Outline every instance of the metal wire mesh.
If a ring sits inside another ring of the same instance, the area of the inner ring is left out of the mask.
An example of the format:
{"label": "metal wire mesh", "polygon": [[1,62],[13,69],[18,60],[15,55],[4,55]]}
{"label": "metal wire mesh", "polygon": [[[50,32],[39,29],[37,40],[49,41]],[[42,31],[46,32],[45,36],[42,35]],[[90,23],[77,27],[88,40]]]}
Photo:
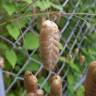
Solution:
{"label": "metal wire mesh", "polygon": [[[94,28],[90,30],[87,28],[86,23],[86,22],[80,19],[76,19],[75,22],[75,23],[72,27],[69,34],[68,35],[65,39],[62,36],[64,36],[64,35],[67,31],[67,30],[70,26],[71,21],[75,18],[73,15],[69,15],[71,16],[67,16],[65,21],[67,22],[64,22],[63,27],[60,32],[61,33],[61,39],[63,47],[63,48],[60,53],[60,57],[61,56],[66,53],[67,54],[72,57],[74,61],[76,57],[76,54],[73,53],[74,49],[75,48],[81,49],[80,48],[84,40],[85,36],[89,35],[87,34],[94,31],[95,30]],[[7,86],[6,90],[6,94],[10,92],[11,89],[12,91],[12,87],[17,83],[17,81],[23,80],[23,77],[21,77],[22,72],[24,72],[24,69],[28,66],[29,66],[30,61],[33,61],[39,64],[40,66],[39,70],[35,73],[36,77],[40,73],[43,68],[43,67],[42,63],[34,58],[33,57],[33,56],[38,49],[33,50],[30,54],[27,51],[23,54],[27,55],[27,59],[28,58],[24,64],[22,64],[21,69],[17,72],[13,72],[15,73],[9,72],[9,73],[13,78],[13,80],[9,86]],[[34,21],[34,18],[31,23],[30,21],[29,24],[27,28],[22,32],[22,29],[21,31],[21,35],[16,41],[12,41],[7,38],[3,36],[0,36],[0,40],[1,39],[7,42],[11,45],[12,45],[14,50],[21,50],[21,48],[22,46],[20,41],[23,39],[27,32],[32,31],[30,32],[35,32],[35,29],[33,28],[34,24],[33,25]],[[65,79],[69,71],[69,67],[66,67],[66,62],[62,62],[62,63],[59,70],[56,72],[61,75],[63,81],[67,80]],[[74,3],[76,4],[72,4],[73,7],[72,12],[73,13],[77,12],[79,9],[80,0],[76,0],[78,1]],[[49,79],[51,75],[55,73],[50,71],[46,77],[46,78],[42,84],[40,84],[40,88],[44,88],[43,87]],[[65,94],[65,96],[66,96],[66,90],[67,84],[66,82],[63,86],[63,94]],[[67,6],[68,5],[70,1],[68,0],[64,0],[63,7]],[[87,21],[90,21],[92,18],[88,16],[86,16],[83,18]],[[81,83],[79,85],[78,81],[74,87],[76,89]],[[2,71],[5,73],[8,71],[4,70]],[[65,70],[63,74],[61,74],[63,70]],[[86,68],[85,68],[83,73],[85,73]],[[56,65],[59,66],[59,63]],[[17,47],[19,44],[19,48]],[[82,79],[81,77],[80,81]],[[38,34],[37,32],[36,34]],[[67,49],[67,53],[66,52]],[[47,94],[45,95],[47,96]]]}

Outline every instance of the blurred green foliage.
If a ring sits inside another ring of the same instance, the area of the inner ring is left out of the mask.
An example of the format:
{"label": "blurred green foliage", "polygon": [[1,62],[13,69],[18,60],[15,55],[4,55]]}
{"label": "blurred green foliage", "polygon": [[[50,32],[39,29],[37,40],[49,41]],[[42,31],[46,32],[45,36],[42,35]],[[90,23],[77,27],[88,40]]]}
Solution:
{"label": "blurred green foliage", "polygon": [[[64,1],[66,0],[0,0],[0,55],[2,55],[5,59],[5,66],[4,70],[11,71],[9,72],[17,73],[21,68],[24,64],[28,58],[28,55],[36,49],[39,49],[30,57],[35,59],[37,61],[31,60],[28,64],[28,65],[24,70],[21,75],[24,74],[24,71],[29,70],[33,72],[34,73],[36,73],[40,67],[40,64],[36,63],[39,61],[40,63],[39,44],[39,32],[41,21],[41,17],[45,16],[46,18],[51,19],[55,19],[49,15],[45,15],[45,13],[49,12],[58,11],[68,12],[72,13],[72,11],[75,7],[77,1],[80,3],[76,10],[77,13],[96,13],[96,0],[73,0],[69,0],[65,7],[64,5]],[[62,62],[66,62],[66,66],[69,67],[69,71],[67,76],[66,77],[67,85],[68,85],[66,90],[68,94],[67,96],[83,96],[84,94],[84,90],[83,86],[79,86],[81,87],[75,92],[74,91],[74,86],[79,79],[84,69],[89,63],[90,61],[95,60],[96,60],[96,34],[94,34],[88,37],[85,37],[85,42],[84,42],[80,52],[77,56],[75,61],[71,58],[67,57],[67,54],[68,50],[59,58],[61,63]],[[64,34],[62,34],[60,49],[62,50],[65,43],[64,42],[68,37],[76,22],[79,19],[83,22],[87,21],[87,28],[90,24],[90,28],[96,27],[96,17],[91,17],[93,18],[89,21],[86,20],[85,16],[81,15],[77,15],[77,17],[73,16],[72,20],[70,20],[70,22],[69,26]],[[18,81],[17,82],[13,87],[13,89],[6,95],[9,96],[25,96],[25,91],[22,82]],[[67,20],[67,15],[64,16],[59,18],[58,17],[56,21],[59,26],[61,30],[64,26]],[[25,30],[28,26],[30,22],[30,21],[35,20],[32,24],[32,26],[36,31],[35,33],[34,30],[30,31],[27,32],[26,35],[22,36]],[[14,79],[13,77],[5,75],[5,81],[6,87],[8,87]],[[50,93],[50,87],[48,82],[47,81],[43,87],[46,93]],[[46,74],[42,75],[39,76],[39,84],[43,83],[46,77],[47,72]],[[84,55],[86,59],[82,65],[80,65],[80,54]],[[70,42],[69,46],[72,45],[74,37]],[[65,68],[61,74],[64,74],[66,69]],[[19,41],[17,39],[21,37],[22,37]],[[78,32],[80,30],[76,30],[78,34]],[[9,40],[4,40],[7,39]]]}

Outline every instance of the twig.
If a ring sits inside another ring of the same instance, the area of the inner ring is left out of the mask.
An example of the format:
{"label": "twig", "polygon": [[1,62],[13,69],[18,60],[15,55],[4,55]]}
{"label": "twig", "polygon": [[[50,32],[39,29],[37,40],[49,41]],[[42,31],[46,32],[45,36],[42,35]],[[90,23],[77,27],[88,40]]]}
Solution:
{"label": "twig", "polygon": [[82,16],[86,15],[91,16],[96,16],[96,13],[85,13],[81,12],[77,13],[66,13],[57,11],[54,11],[50,12],[43,12],[31,14],[24,15],[26,14],[23,15],[22,13],[22,16],[20,16],[16,18],[16,17],[10,20],[6,21],[5,21],[2,23],[0,25],[3,25],[7,23],[8,22],[14,22],[23,18],[37,16],[41,16],[53,14],[61,15],[62,16],[66,16],[67,15],[68,16],[73,15],[74,16],[78,15]]}

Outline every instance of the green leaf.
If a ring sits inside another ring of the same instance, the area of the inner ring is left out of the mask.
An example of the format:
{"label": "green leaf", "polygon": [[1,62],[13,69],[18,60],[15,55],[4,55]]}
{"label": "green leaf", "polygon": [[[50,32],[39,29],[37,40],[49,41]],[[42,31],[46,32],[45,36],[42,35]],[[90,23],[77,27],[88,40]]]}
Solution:
{"label": "green leaf", "polygon": [[0,42],[0,48],[1,50],[5,50],[9,48],[8,47],[4,42]]}
{"label": "green leaf", "polygon": [[74,80],[74,76],[70,74],[67,76],[68,85],[69,84],[72,89],[73,86],[75,81]]}
{"label": "green leaf", "polygon": [[33,3],[32,2],[32,0],[22,0],[28,3],[29,4]]}
{"label": "green leaf", "polygon": [[48,82],[46,82],[46,83],[43,87],[46,92],[49,93],[50,93],[50,86]]}
{"label": "green leaf", "polygon": [[[44,90],[48,93],[50,93],[50,86],[48,82],[46,82],[43,87]],[[40,85],[44,82],[45,78],[44,77],[40,77],[38,80],[38,81]]]}
{"label": "green leaf", "polygon": [[[35,7],[39,7],[41,11],[45,10],[51,7],[51,2],[48,0],[41,0],[43,1],[39,0],[34,4]],[[42,7],[42,5],[43,5],[43,6]]]}
{"label": "green leaf", "polygon": [[56,9],[59,10],[61,10],[62,12],[63,8],[63,7],[59,5],[57,5],[53,3],[51,3],[51,6]]}
{"label": "green leaf", "polygon": [[31,33],[33,32],[28,32],[25,37],[24,40],[24,48],[29,49],[35,49],[39,47],[39,37],[35,34]]}
{"label": "green leaf", "polygon": [[66,58],[62,56],[60,56],[59,59],[61,62],[66,62]]}
{"label": "green leaf", "polygon": [[[38,62],[40,61],[40,59],[38,55],[36,54],[35,53],[32,57],[32,61],[29,63],[25,70],[27,71],[28,70],[33,72],[37,72],[40,67],[40,64],[36,63]],[[34,58],[37,62],[36,62],[33,60]]]}
{"label": "green leaf", "polygon": [[15,67],[17,61],[17,57],[15,52],[13,51],[15,50],[6,50],[5,52],[5,56],[6,58],[13,68]]}
{"label": "green leaf", "polygon": [[20,34],[20,31],[17,25],[15,24],[9,24],[8,26],[7,24],[7,29],[10,35],[16,40]]}
{"label": "green leaf", "polygon": [[27,66],[25,70],[27,71],[28,70],[34,72],[36,72],[40,67],[40,65],[34,62],[34,63],[31,64],[31,63]]}
{"label": "green leaf", "polygon": [[3,8],[7,11],[8,15],[12,15],[16,10],[16,6],[15,5],[10,3],[7,3],[3,5]]}
{"label": "green leaf", "polygon": [[63,47],[63,46],[60,42],[59,45],[59,49],[61,49],[62,51]]}
{"label": "green leaf", "polygon": [[80,87],[76,92],[77,93],[76,96],[84,96],[84,91],[85,93],[84,86],[83,85],[81,86]]}
{"label": "green leaf", "polygon": [[19,26],[16,26],[20,28],[20,29],[25,27],[28,22],[29,17],[27,18],[28,17],[24,18],[23,18],[17,21],[15,24]]}
{"label": "green leaf", "polygon": [[80,71],[79,66],[78,68],[77,64],[74,63],[73,59],[69,59],[71,60],[66,60],[66,61],[73,70],[79,73]]}
{"label": "green leaf", "polygon": [[38,83],[41,85],[45,79],[44,77],[40,76],[38,79]]}
{"label": "green leaf", "polygon": [[70,67],[75,71],[80,72],[80,70],[77,65],[72,62],[69,62]]}
{"label": "green leaf", "polygon": [[[70,74],[69,73],[67,77],[68,87],[68,94],[69,94],[69,93],[73,96],[74,90],[73,92],[74,82],[75,84],[74,76]],[[68,96],[69,96],[69,95],[68,95]]]}

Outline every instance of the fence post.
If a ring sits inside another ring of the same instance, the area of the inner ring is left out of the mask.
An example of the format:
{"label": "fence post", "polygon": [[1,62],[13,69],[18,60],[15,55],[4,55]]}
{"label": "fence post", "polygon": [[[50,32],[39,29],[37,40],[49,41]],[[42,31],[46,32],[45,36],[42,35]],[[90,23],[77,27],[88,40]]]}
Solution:
{"label": "fence post", "polygon": [[1,67],[0,70],[0,96],[5,96],[5,91],[4,86],[3,75]]}

